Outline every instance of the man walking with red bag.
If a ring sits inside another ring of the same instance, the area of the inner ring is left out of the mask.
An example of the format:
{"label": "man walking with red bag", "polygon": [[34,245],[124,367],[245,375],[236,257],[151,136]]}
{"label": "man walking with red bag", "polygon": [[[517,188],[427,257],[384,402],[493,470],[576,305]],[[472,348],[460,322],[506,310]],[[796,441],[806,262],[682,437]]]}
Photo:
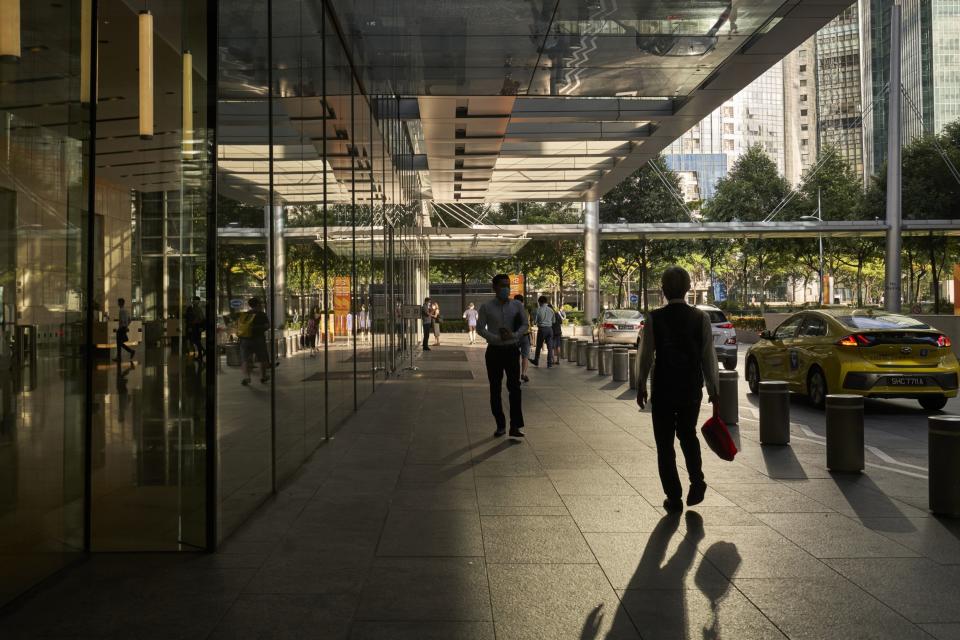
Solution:
{"label": "man walking with red bag", "polygon": [[662,506],[669,512],[683,511],[682,488],[676,465],[674,437],[679,440],[690,482],[686,505],[693,506],[703,501],[707,485],[704,479],[699,443],[696,432],[704,384],[716,415],[718,396],[718,368],[709,318],[705,313],[687,304],[685,298],[691,284],[690,276],[682,267],[671,266],[663,273],[661,286],[668,305],[649,313],[644,327],[640,347],[637,403],[642,410],[647,402],[647,380],[652,370],[650,400],[660,479],[666,498]]}

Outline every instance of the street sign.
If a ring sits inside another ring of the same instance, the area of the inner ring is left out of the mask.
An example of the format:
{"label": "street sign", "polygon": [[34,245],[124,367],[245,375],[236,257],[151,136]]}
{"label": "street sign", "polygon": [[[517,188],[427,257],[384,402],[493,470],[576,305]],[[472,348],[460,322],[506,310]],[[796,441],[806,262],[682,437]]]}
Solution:
{"label": "street sign", "polygon": [[634,305],[639,303],[639,296],[640,295],[631,293],[629,297],[630,304]]}
{"label": "street sign", "polygon": [[415,320],[419,318],[420,314],[420,304],[403,304],[401,309],[402,319],[411,319]]}
{"label": "street sign", "polygon": [[229,304],[231,309],[235,310],[239,310],[243,308],[245,304],[245,300],[235,298],[230,300]]}

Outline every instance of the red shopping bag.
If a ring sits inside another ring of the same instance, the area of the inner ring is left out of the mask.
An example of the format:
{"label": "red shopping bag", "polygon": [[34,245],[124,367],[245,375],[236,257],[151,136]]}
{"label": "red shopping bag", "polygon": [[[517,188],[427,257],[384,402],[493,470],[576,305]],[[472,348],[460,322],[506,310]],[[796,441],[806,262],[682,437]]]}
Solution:
{"label": "red shopping bag", "polygon": [[738,450],[731,436],[725,423],[715,414],[707,420],[701,428],[701,433],[704,440],[711,450],[715,453],[722,459],[726,461],[733,461]]}

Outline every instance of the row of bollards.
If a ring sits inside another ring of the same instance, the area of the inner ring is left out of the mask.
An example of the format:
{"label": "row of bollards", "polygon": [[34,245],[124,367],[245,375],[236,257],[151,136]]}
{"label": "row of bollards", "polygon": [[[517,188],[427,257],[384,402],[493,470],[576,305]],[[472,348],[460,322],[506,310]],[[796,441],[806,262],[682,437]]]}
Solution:
{"label": "row of bollards", "polygon": [[[928,456],[929,460],[929,508],[934,514],[960,517],[960,416],[950,415],[929,416]],[[826,467],[833,472],[862,472],[865,467],[864,416],[864,398],[858,395],[833,394],[826,396]],[[638,350],[599,344],[568,337],[561,337],[561,356],[602,376],[610,376],[617,382],[629,382],[632,389],[637,388]],[[788,384],[782,381],[760,381],[759,386],[759,433],[761,445],[790,445],[790,394]],[[719,371],[719,417],[728,425],[739,424],[738,372],[734,371]]]}
{"label": "row of bollards", "polygon": [[[928,417],[928,501],[930,512],[939,515],[960,517],[960,415],[937,415]],[[864,397],[851,394],[831,394],[826,397],[825,408],[827,468],[833,472],[862,472],[865,467],[864,415]],[[760,441],[762,445],[789,445],[789,391],[787,383],[779,381],[760,381]],[[726,396],[721,378],[721,418],[723,414]]]}

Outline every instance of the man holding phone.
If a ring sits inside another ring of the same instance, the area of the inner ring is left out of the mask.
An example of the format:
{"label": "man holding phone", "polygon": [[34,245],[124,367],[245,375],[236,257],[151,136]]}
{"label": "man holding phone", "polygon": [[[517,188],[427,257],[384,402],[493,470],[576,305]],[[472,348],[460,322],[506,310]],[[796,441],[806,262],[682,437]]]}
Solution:
{"label": "man holding phone", "polygon": [[522,303],[510,299],[510,280],[507,274],[497,274],[492,280],[492,287],[495,297],[480,306],[476,331],[489,343],[484,356],[490,388],[491,409],[497,425],[494,437],[500,437],[506,433],[506,418],[503,410],[501,396],[502,381],[505,373],[510,407],[510,436],[516,438],[525,437],[521,430],[524,425],[521,405],[519,339],[528,331],[527,315]]}

